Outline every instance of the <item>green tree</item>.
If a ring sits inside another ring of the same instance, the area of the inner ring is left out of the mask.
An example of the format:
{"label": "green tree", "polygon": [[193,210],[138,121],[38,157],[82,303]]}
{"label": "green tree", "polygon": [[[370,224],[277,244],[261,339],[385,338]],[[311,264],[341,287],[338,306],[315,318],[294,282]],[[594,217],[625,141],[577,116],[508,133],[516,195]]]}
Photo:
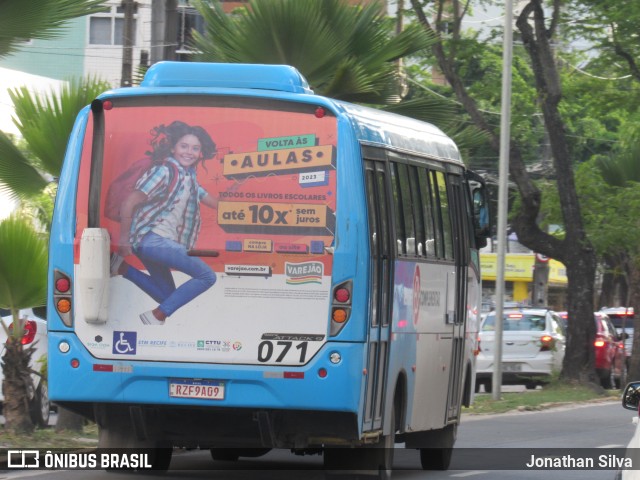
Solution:
{"label": "green tree", "polygon": [[3,413],[5,417],[5,428],[13,432],[31,432],[34,427],[29,413],[28,400],[28,393],[31,388],[30,361],[33,351],[32,346],[25,349],[20,341],[24,330],[24,324],[19,315],[19,309],[45,304],[47,288],[47,240],[34,230],[29,220],[13,216],[0,222],[0,251],[5,252],[0,258],[0,307],[11,310],[13,320],[11,332],[2,320],[2,327],[9,336],[2,358],[2,365],[4,376],[2,387],[4,395]]}
{"label": "green tree", "polygon": [[1,0],[0,5],[0,58],[7,56],[17,50],[22,42],[28,39],[50,39],[58,36],[65,27],[65,23],[69,20],[105,10],[104,9],[105,0]]}
{"label": "green tree", "polygon": [[[596,329],[592,321],[594,284],[596,261],[595,253],[587,238],[582,219],[581,206],[574,183],[571,145],[568,138],[561,108],[562,88],[553,40],[557,39],[561,2],[557,1],[544,5],[542,0],[530,0],[524,4],[516,22],[521,40],[529,59],[531,74],[530,81],[536,93],[531,102],[539,112],[544,125],[546,138],[556,174],[563,224],[567,230],[563,239],[548,235],[539,225],[541,193],[527,170],[525,148],[512,138],[509,156],[510,176],[517,186],[521,202],[518,210],[513,213],[511,223],[521,243],[533,250],[559,260],[566,266],[568,279],[568,309],[570,317],[583,320],[571,322],[562,374],[567,381],[595,382],[594,355],[591,347]],[[464,61],[458,56],[460,42],[463,37],[462,20],[472,2],[441,0],[411,0],[411,6],[421,26],[439,36],[432,48],[438,67],[475,125],[488,134],[490,147],[497,155],[500,145],[499,133],[487,117],[465,83],[462,73]],[[436,13],[427,15],[427,8]]]}
{"label": "green tree", "polygon": [[[629,294],[626,305],[633,307],[635,312],[640,312],[640,223],[637,218],[640,210],[640,144],[634,142],[615,155],[596,157],[595,162],[602,177],[611,190],[613,201],[606,200],[610,209],[617,208],[608,216],[602,230],[615,230],[606,234],[610,236],[616,235],[611,241],[604,243],[605,254],[617,259],[619,264],[626,277]],[[634,335],[631,360],[629,366],[629,378],[637,378],[640,373],[640,332],[636,331],[640,328],[640,314],[636,314],[634,320]],[[599,229],[596,235],[604,235]],[[612,224],[618,228],[612,229]]]}
{"label": "green tree", "polygon": [[591,54],[589,63],[585,66],[587,70],[595,70],[600,76],[605,71],[609,77],[628,76],[640,83],[640,67],[637,62],[640,57],[640,45],[637,40],[637,27],[640,22],[640,9],[635,2],[621,2],[614,0],[569,0],[564,11],[564,28],[569,39],[579,40],[583,43],[588,43]]}
{"label": "green tree", "polygon": [[234,15],[227,15],[217,0],[196,0],[194,4],[204,18],[205,30],[203,35],[194,32],[196,59],[201,61],[241,63],[285,64],[295,66],[306,78],[316,93],[345,101],[366,104],[436,124],[452,136],[462,150],[484,141],[484,135],[476,129],[458,122],[455,108],[437,97],[413,92],[407,83],[406,71],[401,67],[401,59],[428,52],[433,36],[416,25],[410,25],[400,33],[394,33],[393,20],[385,16],[380,4],[374,3],[355,7],[342,0],[252,0],[246,8]]}

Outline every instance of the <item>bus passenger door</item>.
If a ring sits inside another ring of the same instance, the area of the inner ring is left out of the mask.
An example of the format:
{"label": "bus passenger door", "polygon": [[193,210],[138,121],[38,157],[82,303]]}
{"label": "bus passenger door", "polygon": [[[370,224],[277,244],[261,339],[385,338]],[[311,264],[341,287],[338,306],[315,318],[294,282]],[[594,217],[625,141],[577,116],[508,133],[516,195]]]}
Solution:
{"label": "bus passenger door", "polygon": [[365,431],[382,428],[389,348],[390,332],[390,291],[392,287],[393,257],[391,253],[387,171],[383,162],[365,160],[365,168],[371,255],[370,262],[370,310],[368,339],[369,343],[363,429]]}
{"label": "bus passenger door", "polygon": [[465,365],[465,348],[467,305],[467,281],[469,257],[468,228],[467,210],[464,204],[465,200],[461,176],[449,174],[448,179],[449,206],[453,239],[456,274],[455,275],[455,290],[453,324],[453,339],[451,363],[449,379],[447,421],[459,418],[460,403],[462,392],[462,382]]}

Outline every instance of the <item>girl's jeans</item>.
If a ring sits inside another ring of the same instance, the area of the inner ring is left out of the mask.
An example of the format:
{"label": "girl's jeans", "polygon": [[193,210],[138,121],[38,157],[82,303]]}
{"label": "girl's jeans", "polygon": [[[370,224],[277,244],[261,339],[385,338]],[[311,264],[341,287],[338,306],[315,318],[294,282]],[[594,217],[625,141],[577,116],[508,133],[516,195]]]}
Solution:
{"label": "girl's jeans", "polygon": [[[131,281],[158,302],[160,310],[168,316],[214,285],[216,281],[216,274],[201,258],[188,256],[185,246],[151,232],[146,234],[133,251],[147,269],[148,275],[130,266],[123,277]],[[171,269],[185,273],[193,278],[176,288]]]}

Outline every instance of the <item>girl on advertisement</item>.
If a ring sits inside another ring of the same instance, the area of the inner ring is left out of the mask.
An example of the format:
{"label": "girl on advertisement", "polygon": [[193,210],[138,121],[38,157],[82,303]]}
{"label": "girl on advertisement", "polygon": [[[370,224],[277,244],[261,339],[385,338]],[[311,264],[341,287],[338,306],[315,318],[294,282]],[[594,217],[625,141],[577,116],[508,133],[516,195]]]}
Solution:
{"label": "girl on advertisement", "polygon": [[[201,126],[191,126],[181,121],[175,121],[167,126],[159,125],[152,130],[152,151],[146,153],[153,158],[153,164],[137,181],[133,190],[123,198],[120,208],[121,225],[118,251],[111,255],[111,276],[121,275],[139,287],[158,303],[158,307],[139,315],[144,325],[164,325],[167,317],[214,285],[216,278],[215,272],[200,258],[188,254],[195,244],[200,228],[200,204],[216,209],[218,201],[199,185],[196,176],[197,165],[215,156],[217,147],[207,132]],[[138,270],[126,262],[123,258],[134,253],[141,261],[148,273]],[[171,270],[180,271],[192,277],[177,288]]]}

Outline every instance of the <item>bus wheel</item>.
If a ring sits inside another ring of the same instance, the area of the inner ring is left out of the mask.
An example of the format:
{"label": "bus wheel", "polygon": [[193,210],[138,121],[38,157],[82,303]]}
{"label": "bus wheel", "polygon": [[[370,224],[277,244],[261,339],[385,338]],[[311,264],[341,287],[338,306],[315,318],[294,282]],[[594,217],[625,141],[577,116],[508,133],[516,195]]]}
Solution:
{"label": "bus wheel", "polygon": [[237,449],[229,448],[211,448],[210,451],[211,456],[214,461],[226,461],[230,462],[238,460],[240,456]]}
{"label": "bus wheel", "polygon": [[395,437],[396,426],[395,423],[395,408],[392,408],[390,423],[390,431],[389,435],[384,436],[375,448],[377,465],[373,464],[378,470],[378,478],[381,480],[390,480],[392,475],[392,471],[394,455]]}
{"label": "bus wheel", "polygon": [[245,449],[237,448],[211,448],[210,451],[212,459],[216,461],[237,461],[241,457],[249,457],[254,458],[262,456],[268,453],[272,449],[268,448],[243,448]]}
{"label": "bus wheel", "polygon": [[491,379],[486,379],[482,381],[482,386],[483,384],[484,388],[485,393],[492,393],[492,383]]}
{"label": "bus wheel", "polygon": [[173,447],[156,447],[151,451],[150,456],[150,463],[152,466],[152,470],[157,471],[166,472],[169,468],[171,462],[173,451]]}
{"label": "bus wheel", "polygon": [[325,448],[323,453],[324,459],[325,478],[346,478],[350,479],[371,478],[375,475],[381,480],[389,480],[391,477],[394,453],[395,437],[395,409],[393,409],[390,420],[391,424],[390,434],[382,437],[376,444],[353,448],[345,447]]}
{"label": "bus wheel", "polygon": [[[98,449],[144,449],[148,454],[147,459],[152,471],[168,471],[172,457],[173,449],[171,445],[151,440],[145,441],[138,440],[133,433],[133,426],[126,410],[114,410],[104,409],[99,412],[98,432]],[[133,469],[121,468],[108,468],[107,466],[106,471],[113,472]],[[138,471],[145,471],[148,469],[141,469]]]}
{"label": "bus wheel", "polygon": [[132,425],[127,429],[125,417],[117,412],[105,412],[100,422],[98,422],[98,448],[102,449],[119,448],[130,446]]}
{"label": "bus wheel", "polygon": [[423,470],[446,470],[449,468],[452,454],[452,452],[456,437],[457,425],[450,425],[443,428],[440,432],[440,438],[434,444],[439,446],[434,448],[420,448],[420,459]]}

